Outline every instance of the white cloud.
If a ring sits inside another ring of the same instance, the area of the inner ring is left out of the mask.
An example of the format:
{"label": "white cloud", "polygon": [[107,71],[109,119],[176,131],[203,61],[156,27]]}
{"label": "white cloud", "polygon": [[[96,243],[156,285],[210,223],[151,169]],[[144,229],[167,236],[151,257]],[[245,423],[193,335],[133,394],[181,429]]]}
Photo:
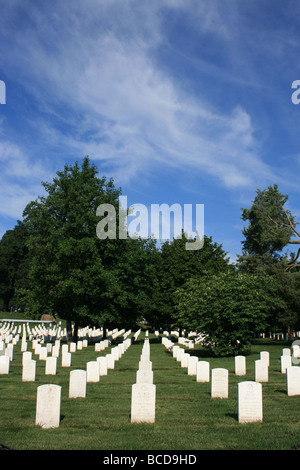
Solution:
{"label": "white cloud", "polygon": [[[31,20],[34,27],[23,26],[18,34],[12,35],[15,9],[7,7],[3,34],[11,34],[11,51],[5,57],[8,70],[15,72],[23,86],[31,95],[44,115],[38,121],[40,146],[45,145],[49,151],[59,149],[59,154],[89,155],[93,159],[111,165],[125,180],[159,166],[161,162],[179,170],[207,175],[229,188],[251,187],[258,179],[267,180],[273,178],[272,170],[261,158],[250,113],[238,105],[230,111],[222,111],[210,105],[209,98],[185,88],[160,62],[157,52],[165,43],[167,32],[163,30],[162,12],[164,8],[179,9],[193,20],[193,28],[197,23],[200,34],[214,33],[226,40],[233,50],[236,45],[229,24],[234,24],[238,16],[234,5],[231,23],[224,23],[219,2],[208,3],[195,1],[168,0],[163,2],[95,2],[72,2],[72,8],[65,2],[54,2],[50,10],[49,6],[31,6]],[[5,161],[7,177],[41,178],[48,174],[45,162],[31,163],[25,150],[7,141],[1,144],[0,150]],[[18,197],[20,201],[27,196],[20,189]]]}
{"label": "white cloud", "polygon": [[46,166],[43,161],[32,161],[29,156],[25,154],[22,148],[15,144],[4,140],[0,144],[0,201],[1,199],[0,213],[6,217],[13,219],[22,219],[22,213],[28,203],[44,193],[44,189],[40,183],[43,180],[47,180],[49,176],[49,171],[47,171]]}
{"label": "white cloud", "polygon": [[23,212],[27,204],[36,199],[37,195],[41,195],[43,191],[42,190],[41,186],[32,184],[29,186],[14,183],[11,181],[6,183],[2,179],[1,184],[0,192],[1,206],[1,214],[13,220],[20,219],[21,221]]}
{"label": "white cloud", "polygon": [[[155,65],[143,48],[131,43],[122,43],[116,36],[109,35],[99,38],[86,61],[83,70],[77,70],[70,62],[72,51],[55,59],[47,69],[47,75],[41,83],[46,83],[49,95],[47,105],[51,108],[51,100],[56,101],[55,90],[63,103],[74,109],[75,118],[71,123],[75,129],[74,134],[64,134],[53,128],[48,130],[52,136],[59,135],[59,142],[67,147],[80,149],[93,158],[102,160],[115,159],[123,168],[128,163],[132,172],[141,167],[141,162],[147,166],[163,161],[175,167],[193,168],[219,178],[228,187],[251,184],[258,164],[267,172],[268,168],[260,162],[256,152],[250,116],[242,109],[238,107],[229,116],[210,109],[209,105],[198,98],[191,96]],[[43,50],[35,50],[35,54],[40,56],[36,64],[43,64]],[[59,69],[64,71],[60,76]]]}

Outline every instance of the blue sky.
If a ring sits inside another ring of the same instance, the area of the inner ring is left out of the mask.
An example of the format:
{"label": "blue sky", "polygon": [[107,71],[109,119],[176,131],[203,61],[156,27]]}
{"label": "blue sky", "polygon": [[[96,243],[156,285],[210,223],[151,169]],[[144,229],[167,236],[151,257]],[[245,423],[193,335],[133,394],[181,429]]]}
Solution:
{"label": "blue sky", "polygon": [[280,191],[289,195],[288,207],[299,221],[300,119],[300,106],[292,103],[292,82],[300,79],[300,3],[292,0],[211,0],[207,2],[200,0],[58,0],[11,0],[1,4],[0,33],[0,79],[6,84],[6,104],[0,104],[0,236],[15,225],[27,203],[44,193],[41,181],[51,181],[65,163],[81,162],[86,154],[98,166],[99,174],[113,177],[130,204],[204,204],[204,232],[226,250],[233,261],[241,251],[242,231],[241,208],[250,206],[257,190],[277,183]]}

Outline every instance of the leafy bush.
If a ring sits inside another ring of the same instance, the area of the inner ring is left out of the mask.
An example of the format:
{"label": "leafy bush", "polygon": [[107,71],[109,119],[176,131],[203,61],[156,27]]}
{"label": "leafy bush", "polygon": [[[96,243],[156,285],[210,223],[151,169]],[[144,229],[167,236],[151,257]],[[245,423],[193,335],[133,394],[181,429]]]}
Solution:
{"label": "leafy bush", "polygon": [[207,335],[202,342],[203,346],[211,350],[212,355],[223,356],[229,354],[238,354],[245,350],[253,341],[254,335],[267,327],[269,319],[278,307],[283,307],[283,301],[276,294],[278,287],[276,279],[271,276],[263,276],[237,273],[230,271],[226,273],[188,280],[183,288],[176,290],[176,307],[177,323],[183,327]]}

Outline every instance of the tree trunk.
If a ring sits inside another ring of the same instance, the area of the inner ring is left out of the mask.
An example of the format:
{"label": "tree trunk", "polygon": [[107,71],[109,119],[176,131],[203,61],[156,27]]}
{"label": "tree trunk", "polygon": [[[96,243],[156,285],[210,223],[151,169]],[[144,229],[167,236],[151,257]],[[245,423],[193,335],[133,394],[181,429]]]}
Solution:
{"label": "tree trunk", "polygon": [[9,310],[9,304],[12,297],[10,294],[5,294],[3,297],[3,302],[5,311],[8,312]]}
{"label": "tree trunk", "polygon": [[73,341],[77,343],[78,339],[78,323],[79,322],[75,321],[74,328]]}
{"label": "tree trunk", "polygon": [[67,320],[67,342],[69,345],[72,341],[72,325],[71,320]]}
{"label": "tree trunk", "polygon": [[106,339],[107,336],[106,333],[107,322],[104,322],[103,327],[103,340]]}

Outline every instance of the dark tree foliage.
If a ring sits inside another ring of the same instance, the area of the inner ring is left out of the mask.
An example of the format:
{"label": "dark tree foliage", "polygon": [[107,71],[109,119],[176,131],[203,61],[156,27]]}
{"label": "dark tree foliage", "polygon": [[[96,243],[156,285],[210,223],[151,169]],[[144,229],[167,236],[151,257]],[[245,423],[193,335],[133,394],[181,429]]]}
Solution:
{"label": "dark tree foliage", "polygon": [[0,297],[2,298],[4,309],[8,312],[11,301],[18,302],[17,295],[17,290],[22,287],[26,287],[26,277],[28,265],[28,250],[26,244],[28,232],[24,224],[20,220],[13,230],[8,230],[3,236],[0,242]]}

